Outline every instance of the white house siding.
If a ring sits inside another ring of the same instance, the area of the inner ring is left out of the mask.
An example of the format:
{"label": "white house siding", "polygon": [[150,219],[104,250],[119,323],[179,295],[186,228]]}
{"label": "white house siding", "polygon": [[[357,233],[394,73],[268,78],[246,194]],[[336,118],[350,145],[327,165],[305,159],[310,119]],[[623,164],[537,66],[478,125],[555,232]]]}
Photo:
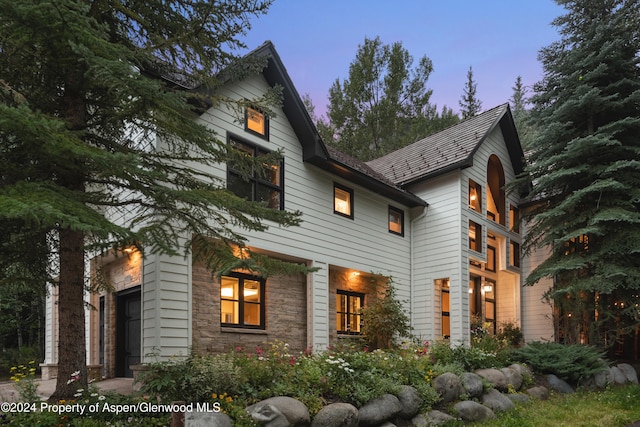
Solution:
{"label": "white house siding", "polygon": [[464,339],[462,331],[465,321],[468,327],[468,296],[466,296],[467,283],[460,245],[462,238],[460,199],[460,171],[455,171],[416,185],[410,189],[413,193],[428,201],[429,205],[426,217],[427,225],[415,233],[414,252],[414,325],[416,334],[427,339],[442,339],[440,293],[440,289],[436,289],[435,280],[448,278],[450,281],[451,315],[451,340],[456,341]]}
{"label": "white house siding", "polygon": [[[283,149],[284,160],[285,210],[301,211],[303,223],[298,227],[283,228],[273,224],[267,231],[259,233],[239,230],[248,237],[247,246],[281,256],[306,260],[311,265],[321,267],[324,271],[312,274],[308,284],[313,288],[311,307],[313,323],[309,345],[316,347],[326,346],[328,337],[327,316],[335,315],[328,312],[328,266],[332,265],[355,270],[393,276],[399,300],[408,300],[410,296],[410,213],[408,208],[377,194],[334,176],[302,161],[302,147],[282,110],[276,108],[276,116],[269,119],[269,141],[246,132],[236,113],[222,108],[212,108],[198,119],[218,133],[221,140],[226,140],[228,132],[246,141],[273,151]],[[169,257],[158,257],[156,267],[163,275],[149,276],[150,283],[145,282],[144,297],[144,354],[154,347],[161,348],[163,355],[189,352],[188,299],[188,261]],[[333,214],[333,189],[334,181],[354,189],[354,220]],[[256,76],[237,84],[229,85],[222,94],[238,99],[258,97],[268,86],[263,76]],[[405,211],[405,237],[388,233],[388,205],[392,205]],[[214,174],[224,181],[226,177],[226,164],[206,171]],[[160,307],[151,306],[157,302],[160,297]],[[170,319],[172,326],[165,326]],[[168,290],[171,297],[165,297]]]}
{"label": "white house siding", "polygon": [[[543,294],[552,287],[552,279],[547,278],[541,280],[533,286],[523,286],[522,291],[522,321],[524,338],[525,342],[538,341],[554,341],[553,312],[553,307],[543,299]],[[542,248],[533,252],[523,259],[523,270],[527,275],[544,260],[548,257],[549,253],[548,249]]]}

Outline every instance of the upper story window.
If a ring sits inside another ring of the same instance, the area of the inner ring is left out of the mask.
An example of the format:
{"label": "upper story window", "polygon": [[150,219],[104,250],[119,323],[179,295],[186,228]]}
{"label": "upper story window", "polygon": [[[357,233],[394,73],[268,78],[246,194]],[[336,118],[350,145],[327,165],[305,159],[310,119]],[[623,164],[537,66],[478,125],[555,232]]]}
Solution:
{"label": "upper story window", "polygon": [[519,267],[521,266],[520,257],[520,244],[516,242],[512,241],[510,241],[510,265],[514,267]]}
{"label": "upper story window", "polygon": [[505,196],[505,174],[500,160],[495,154],[490,156],[487,167],[487,217],[493,221],[504,226],[506,222],[506,218],[505,211],[506,207]]}
{"label": "upper story window", "polygon": [[[228,189],[237,195],[251,201],[264,202],[269,208],[284,210],[284,188],[283,161],[277,164],[264,164],[262,170],[253,170],[246,178],[232,163],[228,163],[227,184]],[[254,145],[239,140],[235,138],[231,138],[229,142],[237,149],[249,156],[256,157],[265,156],[269,152]]]}
{"label": "upper story window", "polygon": [[245,130],[256,135],[268,140],[269,138],[269,121],[267,116],[262,112],[258,110],[251,107],[247,107],[245,114]]}
{"label": "upper story window", "polygon": [[334,184],[334,213],[340,215],[353,219],[353,196],[354,198],[353,190],[335,183]]}
{"label": "upper story window", "polygon": [[389,205],[388,216],[388,229],[390,233],[399,234],[397,235],[404,236],[404,211],[400,209],[395,208]]}
{"label": "upper story window", "polygon": [[227,326],[244,327],[261,329],[265,329],[265,279],[245,274],[237,273],[221,277],[220,290],[221,312],[221,326]]}
{"label": "upper story window", "polygon": [[469,221],[469,232],[468,230],[469,238],[469,248],[477,252],[482,252],[482,229],[481,225],[473,221]]}
{"label": "upper story window", "polygon": [[519,210],[516,206],[510,205],[510,214],[509,212],[510,221],[509,219],[510,224],[510,228],[512,232],[519,233],[520,231],[520,217]]}
{"label": "upper story window", "polygon": [[477,212],[482,212],[482,189],[480,185],[472,180],[469,180],[469,208],[470,208]]}
{"label": "upper story window", "polygon": [[364,306],[364,294],[360,293],[341,290],[336,290],[336,320],[337,332],[340,334],[360,334],[362,326],[362,317],[361,310]]}

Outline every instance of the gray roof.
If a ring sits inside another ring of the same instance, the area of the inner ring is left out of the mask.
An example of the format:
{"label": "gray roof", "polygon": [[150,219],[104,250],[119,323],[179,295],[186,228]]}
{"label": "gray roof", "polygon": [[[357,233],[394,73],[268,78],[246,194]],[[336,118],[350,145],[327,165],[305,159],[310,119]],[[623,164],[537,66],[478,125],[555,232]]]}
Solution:
{"label": "gray roof", "polygon": [[441,131],[386,155],[380,158],[367,162],[370,167],[398,185],[402,186],[429,178],[454,170],[472,166],[475,152],[487,136],[496,126],[500,126],[505,138],[512,162],[517,173],[521,171],[523,154],[508,104],[502,104]]}

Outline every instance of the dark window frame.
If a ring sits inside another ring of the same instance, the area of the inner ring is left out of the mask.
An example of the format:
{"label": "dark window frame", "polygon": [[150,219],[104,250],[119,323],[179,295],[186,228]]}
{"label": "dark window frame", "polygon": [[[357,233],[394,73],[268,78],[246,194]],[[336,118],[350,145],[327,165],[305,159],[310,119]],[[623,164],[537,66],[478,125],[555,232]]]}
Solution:
{"label": "dark window frame", "polygon": [[[245,109],[244,126],[244,130],[249,133],[253,135],[257,136],[268,141],[269,139],[269,118],[267,114],[263,111],[257,108],[253,107],[246,107]],[[262,115],[264,120],[264,134],[249,128],[249,109],[253,110]]]}
{"label": "dark window frame", "polygon": [[[482,225],[471,220],[469,220],[469,249],[478,253],[482,253]],[[475,234],[475,239],[471,239],[471,230],[473,226]]]}
{"label": "dark window frame", "polygon": [[[482,195],[482,186],[478,183],[471,179],[469,179],[468,200],[470,209],[481,214],[483,210]],[[476,194],[477,205],[477,209],[472,202],[471,198],[472,190],[475,190]]]}
{"label": "dark window frame", "polygon": [[[334,214],[336,214],[354,220],[354,190],[348,187],[342,185],[334,181],[333,200],[333,204]],[[349,194],[349,206],[350,210],[348,214],[346,214],[338,210],[336,204],[336,188]]]}
{"label": "dark window frame", "polygon": [[[389,205],[388,208],[388,229],[389,233],[390,233],[404,237],[405,222],[404,219],[404,210],[397,208],[393,206]],[[400,218],[400,232],[392,230],[391,226],[392,222],[391,221],[391,217],[392,213],[398,214]]]}
{"label": "dark window frame", "polygon": [[[246,183],[251,184],[251,197],[250,201],[259,202],[259,189],[265,189],[275,192],[279,195],[279,201],[278,210],[284,210],[285,200],[284,169],[284,157],[279,161],[278,170],[278,177],[279,185],[272,183],[254,171],[248,181],[242,180]],[[246,152],[251,154],[255,159],[261,155],[267,155],[272,152],[235,135],[228,134],[226,142],[230,145],[237,144],[241,145]],[[234,169],[232,165],[227,164],[227,187],[232,191],[229,187],[234,178],[238,179],[242,179],[241,174]],[[239,198],[244,196],[234,192]]]}
{"label": "dark window frame", "polygon": [[[350,313],[350,298],[356,298],[360,299],[360,305],[361,309],[364,308],[364,304],[365,294],[363,293],[337,289],[336,291],[336,295],[344,295],[347,297],[346,312],[338,311],[337,301],[336,304],[336,317],[339,315],[345,315],[346,317],[347,330],[343,331],[338,329],[338,323],[336,320],[336,330],[337,334],[342,335],[362,335],[361,329],[362,331],[363,319],[361,313]],[[359,327],[360,331],[351,331],[351,316],[354,315],[358,318],[360,323]]]}
{"label": "dark window frame", "polygon": [[[238,299],[236,300],[232,298],[222,298],[222,283],[220,283],[220,310],[222,310],[222,301],[238,301],[238,315],[239,323],[230,323],[222,321],[221,314],[219,317],[221,327],[266,330],[266,279],[261,277],[243,273],[232,272],[221,276],[220,282],[222,281],[222,277],[228,277],[238,279]],[[260,324],[258,325],[244,323],[244,305],[245,305],[243,289],[244,289],[244,280],[250,280],[259,282],[260,286],[260,300],[258,304],[260,307]]]}

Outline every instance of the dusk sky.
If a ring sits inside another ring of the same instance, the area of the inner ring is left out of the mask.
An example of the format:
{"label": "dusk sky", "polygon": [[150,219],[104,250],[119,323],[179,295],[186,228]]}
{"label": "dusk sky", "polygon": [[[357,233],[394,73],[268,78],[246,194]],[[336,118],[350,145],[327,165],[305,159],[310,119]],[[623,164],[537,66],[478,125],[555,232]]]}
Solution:
{"label": "dusk sky", "polygon": [[269,40],[273,42],[300,95],[307,93],[311,96],[318,115],[325,113],[329,88],[337,77],[342,80],[348,77],[349,66],[365,37],[374,38],[379,35],[384,45],[400,41],[414,58],[414,65],[424,54],[432,60],[434,68],[427,85],[433,92],[431,102],[437,104],[439,111],[444,104],[458,112],[468,69],[472,65],[477,88],[477,96],[482,102],[482,111],[509,101],[517,75],[521,75],[525,86],[529,86],[542,78],[542,68],[537,59],[538,51],[559,38],[556,28],[550,25],[553,19],[565,12],[553,0],[437,0],[400,0],[394,1],[372,0],[325,0],[319,1],[297,0],[275,0],[266,15],[252,19],[252,28],[244,40],[250,50]]}

